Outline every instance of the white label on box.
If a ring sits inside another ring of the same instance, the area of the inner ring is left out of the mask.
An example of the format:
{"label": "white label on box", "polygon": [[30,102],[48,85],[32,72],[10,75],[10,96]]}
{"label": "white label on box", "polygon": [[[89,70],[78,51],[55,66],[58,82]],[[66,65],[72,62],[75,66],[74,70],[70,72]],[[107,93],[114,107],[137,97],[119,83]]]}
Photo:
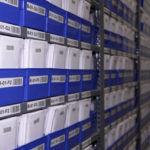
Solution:
{"label": "white label on box", "polygon": [[23,86],[23,77],[17,77],[15,78],[0,78],[0,88],[4,88],[17,87]]}
{"label": "white label on box", "polygon": [[82,31],[89,33],[90,33],[90,27],[85,25],[82,25],[81,29],[82,27]]}
{"label": "white label on box", "polygon": [[83,142],[82,143],[82,149],[87,147],[87,146],[91,144],[91,137],[89,138]]}
{"label": "white label on box", "polygon": [[82,92],[81,95],[82,98],[86,98],[91,97],[91,91],[85,91],[87,92]]}
{"label": "white label on box", "polygon": [[42,144],[38,146],[30,150],[45,150],[45,144]]}
{"label": "white label on box", "polygon": [[47,84],[48,82],[48,76],[46,75],[44,76],[30,76],[29,79],[29,85],[43,84]]}
{"label": "white label on box", "polygon": [[45,40],[46,36],[44,32],[39,31],[27,28],[27,37],[29,38],[33,38],[43,40]]}
{"label": "white label on box", "polygon": [[81,42],[81,48],[90,49],[91,49],[91,44],[85,42]]}
{"label": "white label on box", "polygon": [[51,34],[50,35],[50,42],[56,42],[54,43],[64,44],[65,42],[65,38],[57,35]]}
{"label": "white label on box", "polygon": [[80,150],[80,145],[78,145],[73,148],[70,150]]}
{"label": "white label on box", "polygon": [[79,93],[74,93],[76,94],[69,94],[68,97],[68,101],[70,102],[75,100],[79,100],[79,95],[80,97]]}
{"label": "white label on box", "polygon": [[65,82],[66,80],[66,76],[64,75],[52,75],[52,83],[56,83]]}
{"label": "white label on box", "polygon": [[84,131],[90,128],[91,126],[91,122],[89,122],[85,124],[82,126],[82,131]]}
{"label": "white label on box", "polygon": [[14,25],[6,23],[0,22],[0,32],[9,33],[10,34],[19,35],[20,37],[21,33],[21,27]]}
{"label": "white label on box", "polygon": [[74,28],[79,29],[79,23],[73,20],[69,19],[68,20],[68,26],[70,26]]}
{"label": "white label on box", "polygon": [[69,132],[69,139],[79,134],[80,129],[78,128],[75,129]]}
{"label": "white label on box", "polygon": [[69,78],[69,82],[79,82],[80,80],[80,75],[70,75]]}
{"label": "white label on box", "polygon": [[0,118],[12,115],[19,114],[21,111],[21,105],[19,104],[15,105],[14,105],[3,107],[0,108]]}
{"label": "white label on box", "polygon": [[61,23],[64,23],[64,17],[58,14],[51,11],[49,11],[49,18]]}
{"label": "white label on box", "polygon": [[41,100],[30,102],[27,103],[27,111],[35,110],[38,109],[46,107],[46,100],[44,99],[42,100]]}
{"label": "white label on box", "polygon": [[76,40],[71,39],[67,38],[67,45],[72,46],[78,47],[79,46],[79,42]]}
{"label": "white label on box", "polygon": [[50,142],[50,146],[51,148],[61,143],[65,142],[65,135],[61,135],[63,136],[60,136],[57,138],[51,140]]}
{"label": "white label on box", "polygon": [[87,81],[92,80],[92,75],[90,74],[88,75],[83,75],[83,81]]}
{"label": "white label on box", "polygon": [[51,107],[53,105],[56,105],[61,104],[65,102],[65,96],[59,96],[55,97],[52,97],[50,100]]}
{"label": "white label on box", "polygon": [[45,16],[45,13],[46,11],[44,7],[41,7],[32,3],[28,2],[27,3],[27,10],[37,14],[39,14],[43,16]]}
{"label": "white label on box", "polygon": [[18,7],[18,0],[0,0],[0,2],[10,5],[17,7]]}

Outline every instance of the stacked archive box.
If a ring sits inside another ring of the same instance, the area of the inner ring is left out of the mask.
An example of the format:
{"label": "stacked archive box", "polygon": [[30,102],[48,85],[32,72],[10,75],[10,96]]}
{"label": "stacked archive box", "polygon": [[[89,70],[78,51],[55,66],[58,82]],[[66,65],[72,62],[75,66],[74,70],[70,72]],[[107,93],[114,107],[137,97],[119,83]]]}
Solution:
{"label": "stacked archive box", "polygon": [[104,71],[105,69],[104,76],[105,92],[104,96],[105,122],[105,149],[121,149],[136,150],[136,121],[137,117],[136,110],[136,97],[135,93],[136,73],[135,63],[136,57],[135,31],[136,17],[136,9],[137,3],[136,1],[122,0],[104,0],[104,44]]}
{"label": "stacked archive box", "polygon": [[149,149],[149,142],[150,136],[149,127],[149,123],[150,113],[148,107],[150,103],[149,100],[150,100],[149,87],[150,81],[149,83],[150,77],[150,70],[149,66],[150,62],[149,57],[150,57],[149,52],[150,46],[149,48],[150,34],[150,24],[149,20],[150,16],[149,5],[150,7],[150,2],[147,0],[142,0],[141,3],[141,19],[140,21],[141,25],[140,32],[141,30],[140,38],[141,44],[140,42],[141,58],[141,77],[140,75],[141,81],[141,99],[140,105],[141,103],[140,109],[141,107],[140,113],[141,111],[141,128],[140,132],[141,140],[141,145],[143,149],[143,150],[148,149]]}
{"label": "stacked archive box", "polygon": [[[27,150],[36,148],[44,150],[62,150],[79,149],[81,143],[87,140],[96,130],[96,113],[91,96],[90,91],[97,88],[98,70],[94,69],[94,59],[92,55],[91,45],[96,45],[99,28],[90,21],[90,12],[91,4],[84,0],[60,0],[56,1],[50,0],[14,0],[10,1],[0,1],[0,33],[1,31],[0,40],[1,45],[0,48],[0,91],[1,99],[0,104],[1,114],[1,118],[17,114],[17,116],[0,120],[1,129],[0,134],[0,148],[4,150]],[[26,105],[27,108],[22,108],[28,110],[22,113],[21,103]],[[7,141],[11,138],[12,139],[8,144]],[[91,145],[86,149],[92,149]],[[35,107],[37,111],[33,111]],[[66,97],[68,97],[67,101],[66,103]]]}

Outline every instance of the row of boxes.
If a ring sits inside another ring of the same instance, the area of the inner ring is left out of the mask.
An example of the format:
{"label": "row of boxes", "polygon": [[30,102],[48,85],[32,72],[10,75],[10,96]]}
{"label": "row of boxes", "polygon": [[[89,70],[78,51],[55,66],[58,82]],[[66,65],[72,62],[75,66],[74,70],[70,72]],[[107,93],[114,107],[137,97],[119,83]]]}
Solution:
{"label": "row of boxes", "polygon": [[19,1],[17,0],[15,1],[6,2],[2,1],[0,2],[0,6],[1,14],[6,14],[4,15],[0,15],[0,21],[21,26],[34,29],[39,30],[53,34],[54,34],[72,39],[77,40],[88,43],[93,44],[95,44],[91,42],[95,42],[95,40],[93,36],[92,38],[93,33],[96,34],[98,33],[98,27],[94,26],[92,26],[90,22],[79,17],[71,13],[65,11],[60,8],[49,3],[44,0],[43,1],[39,0],[21,0]]}
{"label": "row of boxes", "polygon": [[135,54],[135,32],[131,29],[125,24],[121,23],[123,22],[118,21],[112,17],[109,17],[106,13],[104,16],[104,35],[105,33],[104,40],[105,38],[104,43],[105,48],[107,48],[111,49],[125,52],[133,54]]}
{"label": "row of boxes", "polygon": [[[121,138],[122,138],[125,133],[126,133],[135,126],[136,122],[136,114],[135,114],[131,116],[115,126],[111,129],[112,128],[108,129],[107,133],[105,133],[105,148],[106,150],[110,148],[108,147],[110,147],[117,141]],[[135,150],[137,148],[135,147],[135,148],[131,150]]]}
{"label": "row of boxes", "polygon": [[[44,146],[48,149],[59,149],[62,145],[62,150],[69,149],[71,149],[90,137],[93,132],[95,132],[96,128],[95,127],[96,123],[95,112],[90,114],[90,105],[91,101],[90,99],[86,99],[78,102],[74,102],[63,105],[52,107],[47,108],[47,110],[43,110],[31,113],[25,114],[22,115],[22,116],[5,119],[0,121],[1,127],[0,137],[1,139],[0,147],[3,149],[7,150],[14,149],[18,147],[22,149],[25,147],[29,147],[33,146],[32,142],[37,144],[36,140],[44,136],[46,136],[45,138],[48,144]],[[13,139],[7,145],[6,142],[7,142],[9,138]]]}
{"label": "row of boxes", "polygon": [[136,71],[134,69],[134,64],[133,60],[127,57],[117,56],[104,55],[104,62],[105,78],[105,87],[107,87],[121,84],[135,81],[136,79]]}
{"label": "row of boxes", "polygon": [[125,20],[132,25],[135,26],[136,14],[136,8],[137,2],[135,0],[131,1],[127,0],[104,0],[104,6],[109,9],[109,10],[113,12]]}

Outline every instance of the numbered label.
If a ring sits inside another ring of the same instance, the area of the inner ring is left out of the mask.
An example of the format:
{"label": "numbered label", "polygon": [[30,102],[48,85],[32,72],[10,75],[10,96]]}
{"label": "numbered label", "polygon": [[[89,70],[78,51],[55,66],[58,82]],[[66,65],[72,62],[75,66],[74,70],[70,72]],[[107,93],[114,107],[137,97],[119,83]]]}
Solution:
{"label": "numbered label", "polygon": [[83,75],[83,81],[88,81],[92,80],[92,75],[90,74],[88,75]]}
{"label": "numbered label", "polygon": [[47,75],[45,76],[30,76],[29,81],[29,85],[43,84],[47,84],[48,82],[48,76]]}
{"label": "numbered label", "polygon": [[69,78],[69,82],[79,82],[80,80],[80,75],[70,75]]}
{"label": "numbered label", "polygon": [[92,93],[91,95],[91,91],[85,91],[87,92],[82,92],[81,95],[82,98],[87,98],[91,97]]}
{"label": "numbered label", "polygon": [[76,94],[69,94],[68,97],[68,101],[70,102],[75,100],[79,100],[80,96],[80,94],[78,93],[74,93]]}
{"label": "numbered label", "polygon": [[56,97],[52,97],[50,100],[50,104],[51,106],[65,103],[65,96],[58,96]]}
{"label": "numbered label", "polygon": [[18,7],[18,0],[0,0],[0,2],[10,5],[16,7]]}
{"label": "numbered label", "polygon": [[50,142],[50,146],[51,148],[61,143],[65,142],[65,135],[63,135],[59,137],[51,140]]}
{"label": "numbered label", "polygon": [[77,146],[71,149],[72,150],[80,150],[80,145],[77,145]]}
{"label": "numbered label", "polygon": [[75,129],[69,132],[69,139],[79,134],[80,129],[78,128]]}
{"label": "numbered label", "polygon": [[67,39],[67,45],[70,46],[78,47],[79,46],[79,42],[76,40],[71,39]]}
{"label": "numbered label", "polygon": [[69,19],[68,20],[68,26],[70,26],[76,29],[79,29],[79,23],[73,20]]}
{"label": "numbered label", "polygon": [[49,18],[54,20],[60,23],[64,23],[64,17],[51,11],[49,11]]}
{"label": "numbered label", "polygon": [[65,38],[57,35],[51,34],[50,35],[50,42],[56,42],[54,43],[64,44],[65,42]]}
{"label": "numbered label", "polygon": [[90,138],[86,140],[82,143],[82,149],[86,148],[88,146],[91,144],[91,138]]}
{"label": "numbered label", "polygon": [[90,27],[85,25],[82,25],[81,30],[82,28],[82,31],[89,33],[90,33]]}
{"label": "numbered label", "polygon": [[90,128],[91,126],[91,122],[90,122],[86,123],[86,124],[82,126],[82,131],[84,131]]}
{"label": "numbered label", "polygon": [[38,146],[30,150],[45,150],[45,144],[42,144]]}
{"label": "numbered label", "polygon": [[91,49],[91,44],[85,42],[81,42],[81,48],[90,49]]}
{"label": "numbered label", "polygon": [[52,83],[58,83],[63,82],[61,83],[66,82],[66,76],[64,75],[53,75],[52,78]]}

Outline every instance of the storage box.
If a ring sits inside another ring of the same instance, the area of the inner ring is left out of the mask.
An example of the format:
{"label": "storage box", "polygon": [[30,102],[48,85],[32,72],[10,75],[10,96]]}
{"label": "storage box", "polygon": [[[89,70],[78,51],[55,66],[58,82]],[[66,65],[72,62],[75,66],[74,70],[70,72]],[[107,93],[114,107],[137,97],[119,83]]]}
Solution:
{"label": "storage box", "polygon": [[25,95],[25,99],[26,101],[30,100],[34,100],[43,98],[47,98],[49,95],[48,96],[50,83],[49,78],[49,70],[47,69],[26,69],[26,80]]}
{"label": "storage box", "polygon": [[[49,3],[47,3],[47,7],[46,18],[47,21],[46,26],[46,32],[53,34],[59,35],[61,36],[65,36],[65,27],[66,15],[66,11],[65,11],[60,8]],[[58,2],[61,0],[52,0],[57,3]]]}
{"label": "storage box", "polygon": [[29,0],[21,0],[21,10],[20,15],[21,13],[20,19],[21,17],[20,21],[20,25],[26,27],[35,29],[43,31],[47,30],[46,29],[46,10],[47,2],[45,1]]}
{"label": "storage box", "polygon": [[118,1],[120,0],[112,0],[112,11],[117,14],[118,14]]}
{"label": "storage box", "polygon": [[57,6],[58,7],[62,8],[62,0],[46,0],[50,3],[52,3],[52,4]]}
{"label": "storage box", "polygon": [[0,69],[0,93],[1,97],[0,106],[8,105],[24,102],[24,98],[25,82],[25,77],[26,75],[25,70],[21,69]]}

